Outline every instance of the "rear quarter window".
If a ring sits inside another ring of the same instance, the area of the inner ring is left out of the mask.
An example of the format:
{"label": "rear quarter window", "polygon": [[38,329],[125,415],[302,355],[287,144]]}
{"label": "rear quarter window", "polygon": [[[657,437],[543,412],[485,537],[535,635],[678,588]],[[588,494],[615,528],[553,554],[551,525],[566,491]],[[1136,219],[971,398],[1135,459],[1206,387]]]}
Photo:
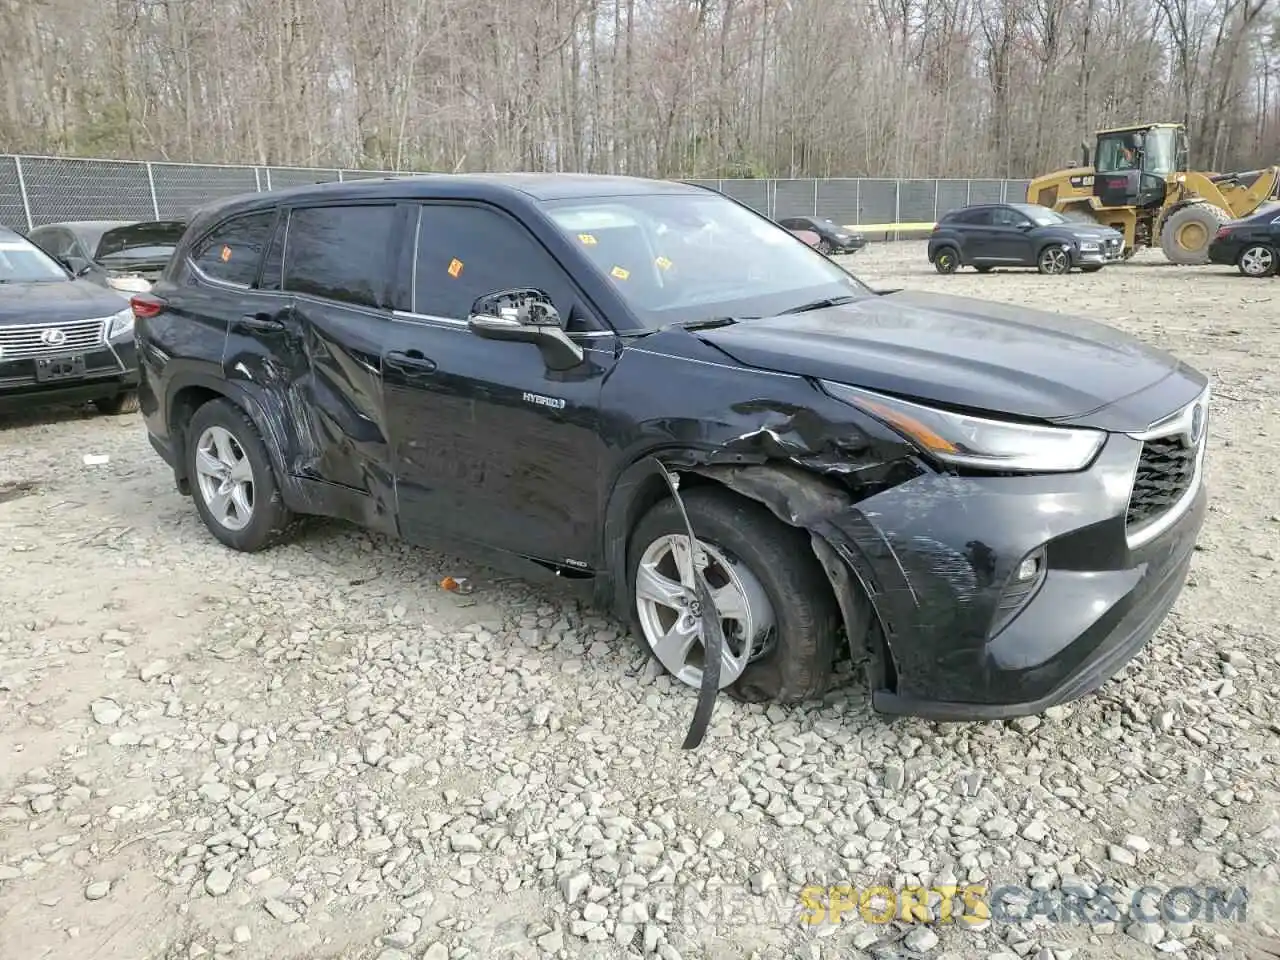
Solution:
{"label": "rear quarter window", "polygon": [[276,214],[274,208],[234,217],[222,223],[194,246],[190,258],[201,273],[215,280],[242,286],[251,286],[256,278],[263,253],[269,241]]}

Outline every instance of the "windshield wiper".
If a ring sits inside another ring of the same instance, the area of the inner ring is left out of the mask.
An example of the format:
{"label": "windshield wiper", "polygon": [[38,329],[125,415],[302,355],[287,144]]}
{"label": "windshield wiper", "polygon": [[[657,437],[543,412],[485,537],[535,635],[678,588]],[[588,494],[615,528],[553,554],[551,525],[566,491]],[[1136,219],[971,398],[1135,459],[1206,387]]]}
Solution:
{"label": "windshield wiper", "polygon": [[690,321],[674,324],[686,330],[698,330],[709,329],[736,324],[739,319],[722,315],[721,317],[712,317],[699,320]]}
{"label": "windshield wiper", "polygon": [[812,301],[782,312],[782,314],[789,314],[805,312],[836,306],[851,302],[857,299],[856,297],[849,295],[826,298]]}

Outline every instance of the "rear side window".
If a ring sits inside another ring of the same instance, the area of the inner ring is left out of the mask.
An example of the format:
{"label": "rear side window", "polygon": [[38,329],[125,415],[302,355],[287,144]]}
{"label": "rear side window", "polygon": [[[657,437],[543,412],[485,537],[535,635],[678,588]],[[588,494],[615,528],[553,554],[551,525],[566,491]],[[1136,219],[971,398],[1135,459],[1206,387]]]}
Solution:
{"label": "rear side window", "polygon": [[202,273],[215,280],[247,287],[253,285],[276,215],[275,210],[267,210],[232,218],[217,227],[193,249],[191,259]]}
{"label": "rear side window", "polygon": [[393,204],[380,205],[346,205],[293,209],[290,215],[284,265],[284,290],[356,305],[380,308],[388,306],[387,291],[393,257],[389,256],[389,240],[396,226],[397,210]]}

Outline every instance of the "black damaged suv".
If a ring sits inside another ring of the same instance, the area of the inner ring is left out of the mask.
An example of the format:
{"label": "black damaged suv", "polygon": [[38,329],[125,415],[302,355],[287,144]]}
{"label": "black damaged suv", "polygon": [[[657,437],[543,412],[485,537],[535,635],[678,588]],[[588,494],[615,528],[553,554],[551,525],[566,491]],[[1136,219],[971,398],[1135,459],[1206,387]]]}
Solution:
{"label": "black damaged suv", "polygon": [[598,176],[517,174],[410,178],[310,186],[230,200],[196,215],[163,278],[133,300],[141,362],[141,404],[151,441],[216,538],[234,549],[253,552],[280,540],[300,515],[335,516],[421,544],[460,546],[475,557],[577,587],[625,619],[666,669],[691,686],[703,682],[703,647],[722,647],[709,681],[742,699],[794,701],[822,693],[842,650],[865,668],[877,710],[954,719],[1025,715],[1092,691],[1146,643],[1180,594],[1205,511],[1206,376],[1103,325],[1012,306],[913,292],[879,294],[775,224],[719,193],[680,183]]}

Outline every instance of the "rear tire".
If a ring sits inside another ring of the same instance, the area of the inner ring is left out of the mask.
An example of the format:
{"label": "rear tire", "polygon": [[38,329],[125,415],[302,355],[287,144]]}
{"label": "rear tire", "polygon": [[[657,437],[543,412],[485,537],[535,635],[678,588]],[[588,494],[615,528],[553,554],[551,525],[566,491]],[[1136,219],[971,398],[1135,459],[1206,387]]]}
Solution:
{"label": "rear tire", "polygon": [[1181,265],[1202,265],[1208,263],[1208,248],[1219,228],[1231,219],[1221,208],[1200,201],[1177,210],[1166,219],[1160,231],[1161,247],[1168,261]]}
{"label": "rear tire", "polygon": [[201,519],[213,535],[226,546],[241,552],[256,552],[272,546],[286,538],[297,525],[297,520],[283,502],[268,452],[257,429],[244,411],[228,399],[211,400],[197,409],[186,427],[187,447],[185,452],[193,499]]}
{"label": "rear tire", "polygon": [[1245,276],[1253,278],[1264,278],[1274,275],[1277,271],[1277,265],[1280,258],[1274,248],[1265,244],[1251,244],[1242,251],[1237,260],[1237,266],[1240,273]]}
{"label": "rear tire", "polygon": [[945,246],[938,249],[934,257],[935,270],[940,274],[947,275],[953,274],[959,269],[960,263],[959,251],[953,246]]}
{"label": "rear tire", "polygon": [[137,391],[131,390],[123,392],[112,397],[95,400],[94,405],[101,414],[113,416],[118,415],[135,413],[140,409]]}
{"label": "rear tire", "polygon": [[[708,582],[715,591],[722,576],[717,557],[728,560],[728,566],[746,586],[747,607],[755,606],[748,617],[722,618],[730,653],[746,654],[738,626],[750,621],[754,633],[752,652],[737,678],[728,683],[722,666],[722,690],[739,701],[797,703],[826,693],[832,676],[841,615],[828,580],[804,532],[784,524],[761,505],[718,488],[703,487],[681,494],[689,520],[711,563],[707,567]],[[632,631],[669,675],[694,688],[701,683],[701,630],[686,660],[656,653],[656,635],[679,625],[674,607],[667,608],[671,625],[654,620],[653,589],[637,588],[641,562],[646,560],[646,583],[653,584],[652,574],[664,575],[667,586],[678,575],[661,552],[663,541],[687,544],[687,533],[676,502],[667,498],[651,509],[637,525],[629,541],[627,573],[631,598]],[[651,566],[654,557],[660,557],[660,566]]]}

